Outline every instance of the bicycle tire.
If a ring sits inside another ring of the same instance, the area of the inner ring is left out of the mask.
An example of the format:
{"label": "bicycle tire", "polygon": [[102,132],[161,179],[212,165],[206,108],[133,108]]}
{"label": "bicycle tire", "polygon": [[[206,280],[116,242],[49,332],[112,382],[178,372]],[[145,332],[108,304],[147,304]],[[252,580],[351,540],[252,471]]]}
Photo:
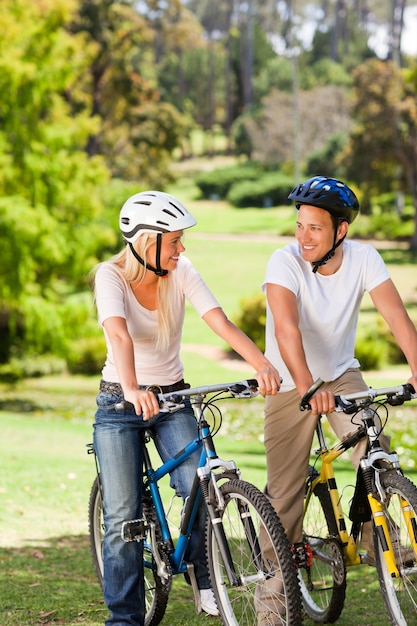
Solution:
{"label": "bicycle tire", "polygon": [[[168,580],[164,581],[158,576],[156,564],[153,554],[152,545],[148,537],[145,537],[144,546],[144,567],[145,601],[146,610],[145,617],[145,626],[157,626],[162,620],[165,613],[172,581],[172,577],[170,574]],[[102,551],[104,535],[103,505],[101,491],[100,479],[98,475],[92,485],[89,501],[89,532],[90,548],[96,573],[101,587],[103,587],[103,562]],[[149,534],[148,528],[151,521],[157,525],[155,512],[151,500],[149,503],[144,497],[143,514],[146,520],[147,533]],[[166,570],[169,571],[168,557],[164,557]]]}
{"label": "bicycle tire", "polygon": [[[234,586],[229,583],[211,520],[207,520],[206,535],[206,547],[210,579],[222,622],[226,626],[254,626],[257,622],[258,612],[265,612],[265,608],[262,604],[262,589],[267,588],[270,600],[269,608],[273,603],[273,621],[264,623],[285,624],[296,626],[302,623],[301,601],[298,584],[296,569],[293,562],[289,543],[278,517],[267,497],[256,486],[239,479],[231,479],[220,486],[221,495],[224,500],[224,508],[217,513],[221,519],[228,547],[238,580],[238,584]],[[262,558],[260,547],[260,532],[263,539],[267,537],[272,548],[273,559]]]}
{"label": "bicycle tire", "polygon": [[395,551],[397,566],[401,572],[399,578],[392,578],[387,568],[383,553],[383,546],[379,536],[375,531],[374,539],[376,566],[380,587],[388,614],[392,624],[399,626],[404,626],[416,623],[417,609],[417,555],[414,550],[402,511],[402,506],[407,505],[414,516],[412,524],[413,528],[414,542],[417,537],[417,488],[409,479],[395,472],[388,471],[380,474],[381,484],[388,496],[384,506],[385,518],[388,525],[391,541],[394,546],[402,546]]}
{"label": "bicycle tire", "polygon": [[337,524],[327,486],[320,482],[312,489],[311,477],[319,475],[310,465],[307,483],[303,523],[303,541],[310,545],[313,557],[311,567],[301,567],[298,571],[303,606],[306,613],[315,623],[334,623],[342,613],[346,594],[346,570],[341,542],[339,538]]}

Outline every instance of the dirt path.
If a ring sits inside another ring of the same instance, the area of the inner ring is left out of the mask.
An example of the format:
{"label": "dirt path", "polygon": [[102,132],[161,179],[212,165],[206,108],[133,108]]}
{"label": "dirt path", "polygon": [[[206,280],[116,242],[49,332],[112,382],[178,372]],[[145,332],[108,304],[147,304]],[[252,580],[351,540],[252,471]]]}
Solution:
{"label": "dirt path", "polygon": [[238,357],[233,357],[226,351],[218,347],[209,345],[191,344],[183,344],[181,347],[182,351],[191,352],[203,355],[206,358],[217,362],[227,369],[244,371],[247,372],[252,370],[251,366],[243,360]]}
{"label": "dirt path", "polygon": [[[202,233],[189,231],[186,237],[195,239],[206,240],[233,241],[239,240],[243,242],[257,241],[264,242],[270,242],[285,245],[295,240],[293,236],[286,236],[264,233]],[[369,244],[378,249],[389,249],[393,248],[400,249],[409,249],[409,243],[405,241],[398,241],[376,240],[372,239],[368,240],[364,239],[357,239],[362,243]],[[352,241],[356,239],[351,236]]]}

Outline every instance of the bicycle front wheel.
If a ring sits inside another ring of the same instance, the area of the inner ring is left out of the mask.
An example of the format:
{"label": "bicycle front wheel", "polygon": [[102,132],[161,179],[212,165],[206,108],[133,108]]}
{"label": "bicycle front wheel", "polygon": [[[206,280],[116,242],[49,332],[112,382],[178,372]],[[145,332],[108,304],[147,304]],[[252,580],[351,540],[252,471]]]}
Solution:
{"label": "bicycle front wheel", "polygon": [[346,591],[346,570],[342,548],[338,533],[337,524],[327,486],[319,482],[312,490],[311,479],[316,472],[310,466],[309,471],[310,476],[307,482],[303,523],[303,541],[309,545],[313,556],[311,566],[307,567],[301,567],[298,571],[303,604],[305,611],[310,618],[317,623],[334,623],[339,617],[343,609]]}
{"label": "bicycle front wheel", "polygon": [[388,472],[380,474],[381,485],[387,494],[387,498],[383,506],[390,537],[399,574],[398,578],[391,578],[385,562],[383,540],[379,534],[374,533],[374,539],[377,571],[381,590],[391,622],[397,626],[405,626],[417,623],[417,556],[415,549],[417,538],[417,488],[411,481],[398,473]]}
{"label": "bicycle front wheel", "polygon": [[221,521],[230,558],[236,576],[233,582],[229,580],[211,520],[208,519],[206,537],[207,555],[211,582],[222,621],[225,626],[253,626],[258,623],[273,624],[279,624],[296,626],[302,622],[300,597],[296,570],[293,562],[289,543],[278,517],[267,497],[253,485],[241,480],[234,479],[220,485],[221,496],[224,500],[224,507],[218,514]]}
{"label": "bicycle front wheel", "polygon": [[[144,542],[144,549],[143,553],[144,565],[145,600],[146,611],[145,618],[145,626],[157,626],[161,621],[165,613],[171,584],[171,576],[167,581],[163,581],[158,574],[153,552],[153,548],[149,535],[149,529],[152,523],[157,529],[156,515],[151,500],[144,497],[143,512],[146,522],[145,528],[147,535]],[[104,526],[103,505],[100,479],[98,475],[92,485],[89,502],[89,529],[90,547],[94,565],[100,585],[103,586],[103,558],[102,554],[104,535]],[[167,572],[169,567],[168,560],[164,558]]]}

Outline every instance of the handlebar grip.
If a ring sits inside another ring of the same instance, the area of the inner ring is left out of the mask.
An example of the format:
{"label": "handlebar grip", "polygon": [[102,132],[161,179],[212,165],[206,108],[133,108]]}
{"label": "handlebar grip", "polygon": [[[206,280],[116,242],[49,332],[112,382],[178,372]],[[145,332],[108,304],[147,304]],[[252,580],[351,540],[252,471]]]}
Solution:
{"label": "handlebar grip", "polygon": [[416,390],[415,390],[413,385],[409,383],[407,383],[403,386],[411,393],[409,394],[414,395],[416,394]]}
{"label": "handlebar grip", "polygon": [[130,410],[134,409],[134,405],[131,403],[125,400],[124,400],[116,404],[115,405],[115,410],[118,412],[122,412],[126,410]]}
{"label": "handlebar grip", "polygon": [[313,384],[307,391],[301,399],[299,405],[300,411],[310,410],[311,408],[309,401],[316,391],[324,384],[323,380],[319,378]]}

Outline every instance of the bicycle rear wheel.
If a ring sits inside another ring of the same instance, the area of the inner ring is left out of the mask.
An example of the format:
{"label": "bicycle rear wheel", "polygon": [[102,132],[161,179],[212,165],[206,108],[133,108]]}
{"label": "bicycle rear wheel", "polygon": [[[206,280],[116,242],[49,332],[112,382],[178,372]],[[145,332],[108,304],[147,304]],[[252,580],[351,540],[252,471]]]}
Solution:
{"label": "bicycle rear wheel", "polygon": [[376,565],[381,590],[391,622],[397,626],[407,626],[417,622],[417,555],[414,550],[413,542],[417,542],[417,488],[410,480],[399,474],[390,471],[380,474],[380,480],[383,488],[387,494],[387,499],[383,506],[397,565],[400,573],[399,578],[391,578],[384,559],[383,540],[380,535],[374,534]]}
{"label": "bicycle rear wheel", "polygon": [[[300,597],[296,571],[291,555],[290,546],[278,517],[267,497],[253,485],[241,480],[234,479],[220,485],[220,490],[225,504],[224,509],[218,512],[223,527],[228,548],[237,577],[236,585],[230,584],[216,539],[211,519],[207,521],[206,544],[210,578],[217,604],[223,624],[229,626],[253,626],[258,623],[258,616],[263,616],[264,624],[289,624],[296,626],[302,622]],[[262,554],[261,545],[268,545],[268,558]]]}
{"label": "bicycle rear wheel", "polygon": [[[167,581],[163,581],[158,575],[151,542],[149,536],[149,529],[151,522],[157,527],[156,517],[152,502],[144,498],[143,509],[143,515],[146,520],[146,531],[147,535],[144,542],[144,574],[146,611],[145,618],[145,626],[157,626],[163,618],[166,609],[171,583],[171,576]],[[104,536],[103,502],[102,503],[101,486],[99,476],[97,476],[92,485],[89,502],[89,535],[91,552],[95,569],[100,585],[103,586],[103,559],[102,552]],[[167,571],[170,563],[166,563]]]}
{"label": "bicycle rear wheel", "polygon": [[304,516],[303,521],[303,541],[311,546],[313,557],[311,567],[302,567],[298,571],[303,604],[305,611],[310,618],[318,623],[333,623],[338,619],[343,609],[346,591],[346,570],[341,543],[338,534],[337,525],[333,510],[329,493],[326,485],[322,483],[317,484],[312,490],[311,478],[319,474],[310,466],[306,492]]}

